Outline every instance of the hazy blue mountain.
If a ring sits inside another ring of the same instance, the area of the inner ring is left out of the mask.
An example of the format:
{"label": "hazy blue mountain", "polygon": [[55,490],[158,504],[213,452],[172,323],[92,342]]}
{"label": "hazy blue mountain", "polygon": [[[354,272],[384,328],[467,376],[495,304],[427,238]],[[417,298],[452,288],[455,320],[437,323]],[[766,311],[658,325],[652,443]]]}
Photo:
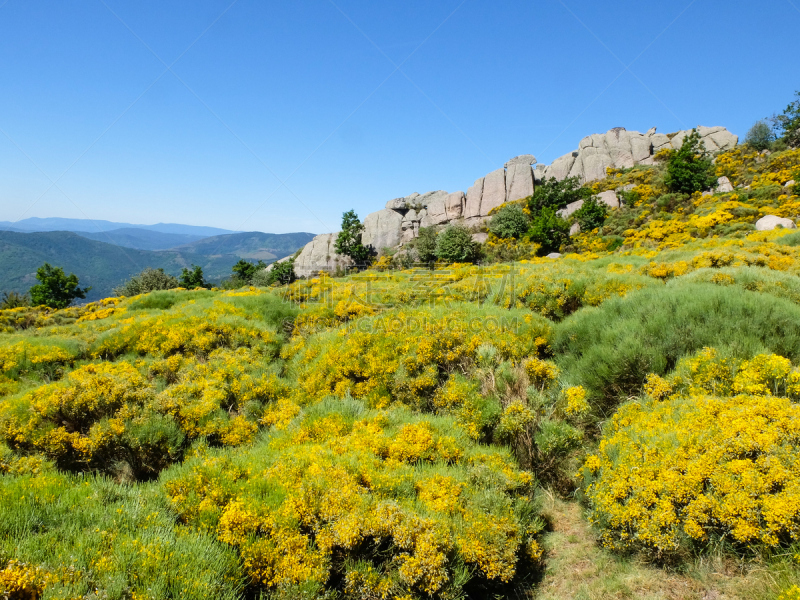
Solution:
{"label": "hazy blue mountain", "polygon": [[234,255],[242,258],[269,261],[282,258],[290,255],[307,244],[313,238],[315,234],[303,232],[280,234],[271,234],[259,232],[244,232],[205,238],[173,249],[206,256],[229,255]]}
{"label": "hazy blue mountain", "polygon": [[81,286],[94,286],[86,300],[93,300],[112,295],[112,289],[146,267],[161,268],[177,277],[183,268],[195,264],[201,266],[208,280],[218,281],[231,274],[231,267],[239,260],[238,256],[229,255],[206,256],[185,251],[161,251],[157,252],[127,248],[86,238],[70,231],[24,233],[12,232],[0,232],[0,292],[13,291],[25,292],[36,282],[35,275],[36,269],[46,262],[63,268],[66,273],[74,272],[80,279]]}
{"label": "hazy blue mountain", "polygon": [[201,237],[213,236],[234,233],[229,230],[211,227],[185,225],[179,224],[160,223],[153,225],[142,225],[112,222],[101,220],[58,218],[42,218],[32,217],[11,223],[7,221],[0,222],[0,230],[15,230],[33,232],[62,231],[83,232],[89,232],[93,233],[104,232],[125,228],[131,228],[142,229],[164,233],[193,235]]}
{"label": "hazy blue mountain", "polygon": [[145,250],[165,250],[201,240],[205,236],[173,233],[164,233],[147,229],[133,228],[123,228],[102,232],[74,232],[86,238],[130,248]]}

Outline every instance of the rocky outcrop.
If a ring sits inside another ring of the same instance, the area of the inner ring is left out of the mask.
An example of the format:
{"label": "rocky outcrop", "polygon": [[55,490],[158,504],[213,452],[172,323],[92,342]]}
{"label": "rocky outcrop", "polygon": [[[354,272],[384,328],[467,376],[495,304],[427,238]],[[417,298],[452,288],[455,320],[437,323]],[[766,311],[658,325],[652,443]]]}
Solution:
{"label": "rocky outcrop", "polygon": [[[593,134],[582,139],[577,150],[560,157],[542,171],[534,171],[537,179],[553,177],[560,181],[568,177],[577,177],[585,183],[605,178],[608,168],[629,168],[639,164],[652,164],[656,153],[665,148],[678,149],[691,130],[685,130],[666,135],[657,133],[654,127],[644,134],[618,127],[610,130],[604,134]],[[697,129],[708,152],[713,153],[730,149],[737,144],[739,138],[723,127],[707,127],[701,126]]]}
{"label": "rocky outcrop", "polygon": [[[388,247],[394,248],[412,241],[418,234],[420,227],[442,227],[454,221],[469,226],[480,226],[490,218],[490,212],[507,202],[521,199],[533,194],[536,183],[552,177],[560,181],[571,176],[577,177],[584,183],[604,178],[609,168],[623,168],[652,164],[656,153],[665,148],[678,149],[691,129],[664,135],[652,128],[644,134],[617,126],[603,134],[594,134],[581,139],[576,150],[555,159],[551,165],[538,165],[534,155],[524,154],[510,159],[504,166],[478,179],[464,192],[431,191],[424,194],[415,193],[388,201],[383,209],[365,216],[362,243],[379,253]],[[348,259],[336,256],[333,247],[336,233],[315,237],[303,250],[294,265],[298,275],[312,274],[320,270],[349,266]],[[723,127],[701,127],[697,129],[707,150],[712,153],[733,148],[739,139]],[[620,206],[616,189],[598,194],[598,199],[614,209]],[[583,201],[577,201],[558,212],[566,219],[583,205]],[[718,191],[727,190],[731,182],[718,181]]]}
{"label": "rocky outcrop", "polygon": [[338,233],[317,235],[304,247],[294,262],[294,269],[297,276],[302,277],[308,277],[313,276],[322,271],[334,271],[338,268],[345,268],[353,265],[352,260],[348,257],[336,254],[335,249],[335,244]]}
{"label": "rocky outcrop", "polygon": [[789,229],[795,229],[796,227],[795,223],[790,219],[786,218],[782,218],[775,215],[767,215],[756,221],[755,226],[756,230],[761,231],[767,231],[775,229],[780,226],[781,227]]}

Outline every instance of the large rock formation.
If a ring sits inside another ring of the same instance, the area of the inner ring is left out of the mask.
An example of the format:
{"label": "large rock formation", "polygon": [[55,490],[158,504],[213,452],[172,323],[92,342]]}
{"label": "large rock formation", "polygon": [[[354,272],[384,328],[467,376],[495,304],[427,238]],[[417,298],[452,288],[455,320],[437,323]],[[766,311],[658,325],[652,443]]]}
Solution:
{"label": "large rock formation", "polygon": [[[686,136],[690,134],[692,130],[685,130],[666,135],[657,133],[654,127],[644,134],[618,127],[610,130],[604,134],[594,134],[581,139],[577,150],[559,157],[549,166],[542,170],[536,169],[535,174],[537,180],[553,177],[560,181],[568,177],[576,176],[584,183],[605,178],[607,168],[629,168],[639,164],[652,164],[654,155],[660,150],[667,148],[678,149]],[[707,151],[712,153],[730,149],[737,144],[739,138],[723,127],[710,127],[698,126],[698,131]]]}
{"label": "large rock formation", "polygon": [[305,246],[295,260],[294,269],[297,276],[302,277],[314,276],[321,271],[334,271],[338,268],[345,268],[353,264],[350,258],[335,253],[335,244],[338,233],[317,235]]}
{"label": "large rock formation", "polygon": [[[574,175],[584,183],[606,178],[608,168],[623,168],[652,164],[656,153],[663,148],[678,149],[691,129],[665,135],[652,128],[644,134],[618,127],[603,134],[594,134],[581,139],[577,149],[554,160],[551,165],[537,165],[534,155],[526,154],[510,159],[504,166],[478,179],[466,192],[431,191],[424,194],[415,193],[388,201],[383,209],[365,216],[362,243],[380,254],[384,248],[401,246],[416,238],[420,227],[440,227],[456,222],[469,226],[480,226],[489,219],[491,211],[507,202],[521,199],[533,194],[536,183],[552,177],[559,181]],[[315,237],[305,248],[295,262],[297,275],[311,274],[323,269],[331,270],[351,265],[348,259],[336,256],[333,247],[336,233]],[[722,127],[701,127],[697,129],[707,150],[712,153],[733,148],[739,138]],[[600,195],[600,199],[614,209],[620,205],[614,190]],[[558,212],[566,218],[582,205],[580,200]]]}

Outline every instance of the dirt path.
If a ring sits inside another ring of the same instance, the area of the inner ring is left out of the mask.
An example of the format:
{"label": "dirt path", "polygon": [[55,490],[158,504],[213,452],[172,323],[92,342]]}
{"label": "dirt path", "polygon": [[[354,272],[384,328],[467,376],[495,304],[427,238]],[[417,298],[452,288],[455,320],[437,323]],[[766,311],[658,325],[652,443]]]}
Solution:
{"label": "dirt path", "polygon": [[620,558],[600,548],[582,515],[581,508],[576,502],[565,502],[554,497],[546,501],[545,513],[553,525],[553,531],[546,534],[544,541],[547,552],[547,568],[545,577],[532,596],[538,600],[608,600],[615,599],[668,600],[729,600],[771,598],[775,596],[756,592],[748,576],[742,575],[722,563],[694,566],[692,576],[665,571],[630,559]]}

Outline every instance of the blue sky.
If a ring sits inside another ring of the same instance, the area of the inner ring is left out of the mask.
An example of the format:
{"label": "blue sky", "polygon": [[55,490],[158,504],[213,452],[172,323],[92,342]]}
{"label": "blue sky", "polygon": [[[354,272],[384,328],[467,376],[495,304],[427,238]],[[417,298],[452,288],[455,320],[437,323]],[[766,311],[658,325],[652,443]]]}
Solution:
{"label": "blue sky", "polygon": [[581,137],[617,126],[643,131],[656,125],[662,133],[699,125],[724,125],[742,137],[755,120],[782,110],[800,86],[795,34],[800,30],[800,0],[651,2],[579,0],[466,0],[365,2],[353,0],[274,2],[251,0],[137,0],[0,0],[0,220],[55,216],[143,223],[172,222],[271,232],[336,231],[342,212],[353,207],[363,217],[394,197],[436,189],[465,190],[473,181],[518,154],[532,153],[544,164],[575,148]]}

